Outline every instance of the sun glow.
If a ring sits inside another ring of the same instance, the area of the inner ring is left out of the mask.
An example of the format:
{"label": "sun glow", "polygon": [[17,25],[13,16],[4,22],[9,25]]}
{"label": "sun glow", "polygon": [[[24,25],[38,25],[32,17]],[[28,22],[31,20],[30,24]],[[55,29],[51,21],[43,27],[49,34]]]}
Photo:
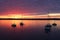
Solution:
{"label": "sun glow", "polygon": [[39,18],[43,16],[47,16],[45,15],[27,15],[15,14],[10,14],[8,15],[0,15],[0,18]]}
{"label": "sun glow", "polygon": [[22,15],[12,14],[8,14],[10,15],[1,15],[0,18],[22,18]]}

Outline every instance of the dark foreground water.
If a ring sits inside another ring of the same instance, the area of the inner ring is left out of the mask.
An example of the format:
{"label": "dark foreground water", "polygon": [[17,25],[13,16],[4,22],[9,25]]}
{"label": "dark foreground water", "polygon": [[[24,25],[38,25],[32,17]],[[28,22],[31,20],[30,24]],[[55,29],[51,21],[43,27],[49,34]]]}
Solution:
{"label": "dark foreground water", "polygon": [[[46,20],[0,20],[0,40],[60,40],[60,20],[55,20],[55,24],[56,22],[57,26],[52,26],[50,30],[45,30],[45,26],[49,23],[52,25],[54,22],[54,20],[48,20],[50,21]],[[23,22],[24,24],[22,27],[20,24],[20,22]],[[10,25],[15,24],[16,24],[16,27],[13,27]]]}

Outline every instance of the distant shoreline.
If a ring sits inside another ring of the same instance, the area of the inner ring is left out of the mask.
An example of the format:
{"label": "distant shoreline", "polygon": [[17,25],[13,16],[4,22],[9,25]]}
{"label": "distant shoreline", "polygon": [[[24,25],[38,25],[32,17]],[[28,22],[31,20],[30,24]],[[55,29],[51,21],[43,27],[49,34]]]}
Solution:
{"label": "distant shoreline", "polygon": [[0,18],[0,20],[60,20],[60,18]]}

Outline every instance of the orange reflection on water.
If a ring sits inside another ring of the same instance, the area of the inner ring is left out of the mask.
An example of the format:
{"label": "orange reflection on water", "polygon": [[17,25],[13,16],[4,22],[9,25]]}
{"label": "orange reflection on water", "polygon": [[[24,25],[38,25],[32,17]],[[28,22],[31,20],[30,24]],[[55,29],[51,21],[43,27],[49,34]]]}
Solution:
{"label": "orange reflection on water", "polygon": [[[20,23],[23,22],[24,23],[23,27],[25,28],[23,29],[28,28],[38,28],[42,29],[43,27],[49,23],[52,25],[54,22],[54,20],[49,20],[51,21],[45,20],[0,20],[0,27],[7,28],[12,28],[12,26],[10,25],[15,24],[17,25],[16,28],[19,29],[21,28]],[[59,25],[60,27],[60,21],[55,20],[55,24],[56,23],[58,28],[60,29]]]}
{"label": "orange reflection on water", "polygon": [[[16,24],[18,28],[19,25],[20,27],[20,23],[23,22],[25,27],[38,25],[43,24],[44,24],[44,21],[40,21],[39,19],[39,21],[27,20],[0,20],[0,26],[7,26],[8,27],[12,25],[12,24]],[[45,21],[45,23],[46,23],[46,22]]]}

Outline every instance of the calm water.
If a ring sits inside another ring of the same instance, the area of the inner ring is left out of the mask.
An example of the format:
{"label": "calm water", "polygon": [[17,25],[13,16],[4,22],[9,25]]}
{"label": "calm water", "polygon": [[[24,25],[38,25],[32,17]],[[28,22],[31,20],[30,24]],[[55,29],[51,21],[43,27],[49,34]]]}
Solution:
{"label": "calm water", "polygon": [[[48,33],[46,33],[45,26],[49,23],[52,25],[54,22],[54,20],[48,20],[50,21],[46,20],[0,20],[0,40],[60,40],[60,20],[55,20],[55,23],[57,23],[57,26],[53,26],[51,27],[51,31],[48,31]],[[16,24],[16,27],[14,28],[10,25],[15,24]],[[23,22],[24,24],[22,27],[20,24],[20,22]]]}

